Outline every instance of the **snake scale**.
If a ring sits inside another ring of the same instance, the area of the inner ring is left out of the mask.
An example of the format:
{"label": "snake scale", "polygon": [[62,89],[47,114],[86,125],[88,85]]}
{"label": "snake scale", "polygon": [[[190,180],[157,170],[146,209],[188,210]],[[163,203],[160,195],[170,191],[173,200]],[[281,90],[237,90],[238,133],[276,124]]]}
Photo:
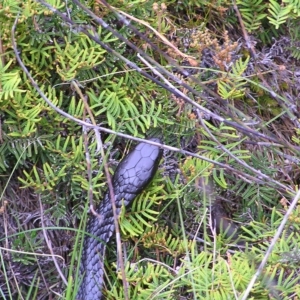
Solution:
{"label": "snake scale", "polygon": [[[80,273],[83,277],[78,291],[76,299],[81,300],[98,300],[103,299],[102,288],[104,277],[104,258],[105,246],[109,241],[115,230],[113,212],[109,193],[107,192],[96,211],[101,217],[92,216],[89,220],[86,231],[93,236],[86,235],[84,242],[80,268]],[[150,182],[157,170],[162,154],[162,150],[155,146],[143,142],[136,145],[134,149],[120,162],[116,170],[112,179],[112,184],[115,197],[115,203],[117,211],[117,215],[119,216],[122,204],[128,206],[142,191]],[[155,142],[160,142],[159,138],[148,139]]]}

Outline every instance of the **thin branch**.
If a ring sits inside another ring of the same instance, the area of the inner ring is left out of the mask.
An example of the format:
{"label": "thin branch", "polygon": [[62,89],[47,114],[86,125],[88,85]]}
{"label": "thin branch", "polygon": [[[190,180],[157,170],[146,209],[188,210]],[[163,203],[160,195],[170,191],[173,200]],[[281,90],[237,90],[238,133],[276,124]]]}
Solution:
{"label": "thin branch", "polygon": [[[63,282],[67,287],[68,283],[57,261],[56,256],[53,251],[52,244],[48,237],[45,227],[44,222],[44,213],[43,206],[42,204],[40,194],[38,197],[40,208],[40,213],[41,223],[43,234],[49,250],[57,271],[61,278]],[[47,288],[48,290],[48,287]]]}
{"label": "thin branch", "polygon": [[[197,78],[190,74],[172,58],[169,56],[152,42],[146,35],[142,33],[122,16],[121,17],[120,13],[124,13],[118,11],[104,0],[97,0],[99,1],[113,12],[121,22],[143,40],[145,41],[156,51],[163,57],[173,66],[192,81],[199,86],[212,97],[218,100],[223,104],[224,101],[220,96],[204,84]],[[212,107],[220,112],[225,109],[223,109],[216,104],[214,100],[210,101],[207,97],[195,90],[194,89],[172,73],[169,72],[147,55],[143,51],[139,49],[134,45],[132,46],[128,40],[123,38],[117,31],[117,33],[113,32],[109,27],[107,29],[109,30],[116,36],[140,54],[143,53],[142,56],[154,65],[159,71],[167,76],[172,80],[186,89],[198,97],[200,97],[206,101],[208,101]],[[239,11],[235,1],[233,1],[234,8],[236,12],[241,25],[244,36],[247,46],[252,54],[253,57],[256,58],[256,54],[253,46],[250,41],[249,35],[248,35],[243,22]],[[286,103],[285,99],[277,95],[267,83],[264,79],[263,74],[259,69],[257,75],[262,79],[265,89],[271,96],[277,100],[280,98],[282,101]],[[296,122],[296,123],[299,128],[299,123],[296,117],[286,105],[280,103],[281,105],[292,120]],[[80,3],[80,7],[84,9],[92,18],[94,14],[86,8]],[[234,119],[229,109],[227,112],[230,118]],[[286,142],[285,145],[291,147],[290,144]],[[72,1],[78,3],[78,0],[74,0]]]}
{"label": "thin branch", "polygon": [[244,25],[244,23],[241,16],[240,12],[238,8],[235,0],[232,0],[233,4],[233,7],[236,13],[236,15],[239,21],[246,44],[247,47],[250,51],[251,55],[254,59],[258,56],[257,55],[254,48],[252,43],[251,42],[248,34]]}
{"label": "thin branch", "polygon": [[[257,69],[257,75],[260,79],[270,96],[278,102],[287,114],[291,120],[295,121],[295,122],[299,129],[300,124],[297,117],[292,112],[292,110],[287,107],[286,104],[288,105],[288,104],[286,99],[282,97],[278,97],[278,96],[273,90],[265,79],[260,69],[257,66],[256,71]],[[256,65],[256,61],[257,55],[253,45],[250,40],[249,36],[246,29],[241,15],[237,5],[236,0],[232,0],[233,2],[233,6],[240,24],[243,34],[246,45],[249,50],[251,55],[254,60],[255,65]],[[279,100],[283,101],[283,103],[282,104]]]}
{"label": "thin branch", "polygon": [[128,300],[129,299],[128,294],[128,287],[127,283],[126,278],[124,263],[122,252],[121,239],[119,226],[118,217],[117,211],[115,203],[115,196],[114,192],[111,178],[105,156],[101,139],[100,138],[101,148],[100,146],[100,151],[103,161],[105,173],[108,185],[110,197],[111,202],[113,211],[115,227],[116,241],[117,245],[118,261],[120,266],[124,291],[124,295],[126,300]]}
{"label": "thin branch", "polygon": [[282,184],[279,182],[273,179],[269,176],[263,173],[259,170],[257,170],[249,165],[243,160],[239,158],[236,156],[221,143],[219,141],[211,132],[209,128],[207,127],[200,114],[198,110],[197,112],[198,118],[201,124],[212,140],[216,142],[220,148],[221,149],[237,162],[242,166],[258,176],[264,177],[263,178],[267,181],[272,182],[276,187],[276,185],[281,187],[282,189],[286,189],[286,185]]}
{"label": "thin branch", "polygon": [[[151,141],[138,138],[128,135],[124,134],[102,127],[87,123],[72,116],[54,105],[45,95],[39,87],[22,61],[18,52],[15,40],[15,36],[14,33],[16,26],[18,18],[17,17],[12,28],[12,43],[13,47],[17,60],[19,64],[26,74],[30,80],[33,86],[44,100],[45,100],[47,104],[60,114],[69,119],[81,125],[89,127],[97,131],[97,130],[113,134],[140,142],[144,142],[172,151],[195,157],[204,160],[234,173],[238,176],[260,184],[266,184],[269,186],[273,187],[268,180],[261,180],[264,178],[264,174],[259,174],[259,176],[255,177],[240,171],[226,164],[215,161],[203,156],[178,148],[165,145]],[[208,110],[197,104],[196,107],[205,112],[209,113],[212,117],[215,116],[217,120],[221,121],[233,127],[238,127],[242,128],[242,126],[230,121],[228,121],[212,113]],[[252,132],[257,136],[263,136],[265,139],[265,136],[255,131]],[[285,186],[284,185],[284,189],[285,193],[288,190],[293,191],[293,190]],[[178,96],[181,97],[186,96],[178,90]],[[276,185],[281,186],[281,184],[276,182]],[[50,6],[55,12],[57,10]],[[47,8],[49,5],[47,3]],[[62,15],[61,13],[58,14]]]}
{"label": "thin branch", "polygon": [[[91,163],[88,145],[88,136],[87,131],[88,133],[88,129],[86,126],[82,126],[83,135],[84,141],[84,147],[86,159],[87,167],[87,172],[88,180],[89,184],[88,193],[89,204],[90,210],[96,217],[101,218],[101,216],[99,216],[94,208],[93,201],[93,193],[92,174]],[[86,111],[88,112],[91,122],[92,120],[93,125],[96,125],[93,115],[89,106],[85,98],[80,89],[75,81],[72,81],[71,85],[75,88],[76,91],[79,95],[84,104],[83,119],[84,120],[86,120]],[[95,129],[95,133],[97,132]]]}
{"label": "thin branch", "polygon": [[[99,145],[99,149],[103,162],[106,179],[107,180],[110,197],[114,219],[115,227],[116,242],[117,246],[118,260],[120,266],[124,291],[125,300],[129,300],[128,293],[128,284],[126,280],[126,277],[124,263],[122,252],[122,248],[120,231],[119,226],[118,217],[115,201],[115,195],[112,183],[112,181],[103,147],[103,145],[100,134],[98,135],[97,144]],[[102,218],[94,209],[92,197],[93,197],[93,192],[92,179],[90,157],[88,147],[87,131],[85,126],[83,126],[84,130],[85,146],[86,157],[88,169],[89,187],[89,191],[90,207],[93,213],[97,217]],[[80,96],[84,104],[85,109],[88,113],[92,123],[95,126],[97,126],[92,112],[85,97],[83,95],[77,84],[73,81],[73,85]]]}
{"label": "thin branch", "polygon": [[232,167],[227,164],[212,160],[204,156],[199,155],[189,151],[159,143],[135,137],[125,134],[103,127],[94,125],[76,118],[56,106],[50,101],[39,87],[22,61],[18,52],[17,47],[15,41],[15,37],[14,33],[18,18],[16,18],[15,22],[12,28],[12,43],[15,55],[18,62],[20,66],[23,70],[29,79],[33,86],[42,98],[47,104],[57,112],[68,119],[77,123],[77,124],[91,128],[96,131],[102,131],[107,133],[116,135],[121,137],[139,142],[143,142],[171,151],[177,152],[187,156],[195,157],[211,163],[232,172],[236,174],[242,178],[244,177],[250,180],[259,184],[269,184],[268,182],[264,182],[261,178],[254,177],[248,174],[244,174],[244,173]]}
{"label": "thin branch", "polygon": [[[273,182],[275,186],[279,186],[284,190],[286,189],[286,185],[284,185],[270,178],[270,177],[255,169],[250,166],[243,161],[239,159],[235,156],[227,149],[212,135],[210,131],[205,124],[200,114],[199,110],[197,110],[198,117],[202,125],[213,140],[218,143],[222,150],[233,158],[246,168],[251,171],[258,176],[263,178],[267,181]],[[157,72],[156,69],[153,69],[153,72],[162,79],[165,83],[167,85],[173,88],[173,86],[167,79],[163,77],[163,75]],[[151,65],[142,57],[138,54],[138,57],[151,69]],[[179,92],[182,97],[183,93],[179,91]],[[244,177],[246,174],[245,172]]]}
{"label": "thin branch", "polygon": [[[214,113],[200,105],[185,94],[179,96],[180,92],[177,88],[170,89],[168,85],[164,84],[140,68],[134,63],[124,57],[104,43],[98,38],[91,34],[85,29],[83,27],[79,26],[65,15],[44,1],[42,0],[36,0],[59,16],[67,23],[75,27],[78,31],[83,33],[100,45],[104,49],[124,62],[125,64],[139,72],[143,76],[152,81],[176,96],[181,98],[212,118],[235,128],[252,138],[254,137],[258,138],[258,137],[279,143],[278,139],[276,137],[268,136],[244,126],[241,122],[232,122]],[[157,68],[163,73],[164,73],[174,81],[185,88],[192,93],[202,98],[206,98],[202,94],[192,88],[181,80],[165,69],[152,59],[140,49],[135,46],[113,29],[105,22],[76,0],[72,0],[75,3],[91,16],[96,22],[104,28],[110,31],[122,41],[126,43],[146,59],[150,61]],[[201,86],[205,91],[215,98],[223,102],[221,97],[199,82],[199,80],[195,79],[197,84]],[[223,109],[213,102],[209,104],[219,111]],[[287,147],[293,148],[293,146],[288,144]],[[179,68],[181,67],[174,64],[172,64]]]}
{"label": "thin branch", "polygon": [[[130,26],[130,22],[126,20],[126,18],[130,19],[138,23],[142,24],[149,29],[166,45],[171,48],[180,56],[184,58],[189,58],[194,59],[196,58],[192,56],[182,52],[167,39],[164,35],[159,32],[154,28],[147,22],[143,20],[137,18],[122,11],[117,9],[114,7],[110,5],[105,1],[101,0],[96,0],[96,2],[100,3],[110,9],[126,27],[127,27],[134,30],[134,33],[139,33],[137,34],[148,43],[150,44],[153,49],[160,51],[165,55],[165,53],[158,48],[154,49],[157,47],[153,44],[151,42],[147,37],[137,30],[134,26]],[[127,18],[123,17],[119,14],[121,14]]]}
{"label": "thin branch", "polygon": [[260,264],[255,274],[252,278],[241,300],[245,300],[249,298],[248,297],[256,281],[261,274],[268,260],[269,256],[270,256],[275,245],[277,241],[281,235],[286,224],[289,218],[296,206],[300,198],[300,190],[299,190],[293,200],[283,219],[274,236],[267,251]]}

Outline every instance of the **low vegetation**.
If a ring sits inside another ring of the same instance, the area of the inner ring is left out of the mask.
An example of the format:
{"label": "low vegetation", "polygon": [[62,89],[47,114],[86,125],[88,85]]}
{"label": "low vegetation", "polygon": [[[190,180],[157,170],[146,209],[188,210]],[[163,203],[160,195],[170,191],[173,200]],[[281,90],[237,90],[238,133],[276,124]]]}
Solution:
{"label": "low vegetation", "polygon": [[[112,175],[118,162],[132,147],[135,138],[161,136],[165,150],[158,172],[151,184],[120,217],[120,230],[126,250],[125,272],[128,285],[128,295],[124,292],[121,272],[117,265],[115,240],[110,243],[106,259],[106,299],[299,299],[300,247],[299,243],[300,213],[298,206],[300,135],[299,111],[300,77],[300,33],[299,28],[300,0],[240,0],[124,1],[91,0],[87,1],[39,0],[0,0],[0,193],[1,204],[0,249],[0,294],[3,299],[75,299],[79,279],[78,266],[90,200],[97,206],[105,194],[107,187],[103,166],[106,160]],[[106,157],[100,155],[102,146]]]}

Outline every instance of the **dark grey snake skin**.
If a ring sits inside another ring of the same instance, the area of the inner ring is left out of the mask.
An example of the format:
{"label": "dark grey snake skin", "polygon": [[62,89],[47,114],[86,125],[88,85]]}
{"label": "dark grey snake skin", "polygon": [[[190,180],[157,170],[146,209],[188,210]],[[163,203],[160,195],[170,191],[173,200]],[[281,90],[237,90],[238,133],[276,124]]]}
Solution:
{"label": "dark grey snake skin", "polygon": [[[104,273],[104,267],[103,262],[106,243],[109,241],[115,230],[112,207],[108,191],[96,211],[101,216],[101,220],[93,215],[88,222],[86,231],[101,240],[102,242],[90,236],[86,236],[84,242],[80,270],[80,274],[83,278],[77,294],[76,300],[98,300],[102,299],[102,289]],[[158,164],[161,158],[162,150],[155,146],[144,143],[139,143],[119,164],[112,179],[112,183],[115,196],[115,202],[117,211],[118,216],[123,202],[125,206],[130,204],[133,200],[150,182],[158,168]],[[160,142],[156,137],[149,140]]]}

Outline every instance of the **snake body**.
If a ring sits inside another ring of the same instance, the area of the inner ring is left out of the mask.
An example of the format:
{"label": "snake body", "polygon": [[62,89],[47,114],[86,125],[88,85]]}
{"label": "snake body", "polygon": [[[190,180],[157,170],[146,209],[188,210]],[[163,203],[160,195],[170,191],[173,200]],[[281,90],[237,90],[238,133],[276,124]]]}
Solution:
{"label": "snake body", "polygon": [[[101,218],[92,216],[88,222],[86,231],[93,236],[85,236],[80,268],[80,273],[83,277],[77,295],[76,299],[81,300],[98,300],[102,299],[102,289],[104,273],[104,255],[106,243],[108,243],[115,230],[114,219],[110,197],[108,191],[96,211]],[[119,164],[112,179],[112,184],[115,197],[115,203],[117,211],[118,217],[123,203],[126,206],[130,204],[139,193],[149,184],[157,169],[163,151],[156,146],[145,143],[138,143],[135,147]],[[149,140],[156,142],[160,142],[159,138],[153,138]]]}

